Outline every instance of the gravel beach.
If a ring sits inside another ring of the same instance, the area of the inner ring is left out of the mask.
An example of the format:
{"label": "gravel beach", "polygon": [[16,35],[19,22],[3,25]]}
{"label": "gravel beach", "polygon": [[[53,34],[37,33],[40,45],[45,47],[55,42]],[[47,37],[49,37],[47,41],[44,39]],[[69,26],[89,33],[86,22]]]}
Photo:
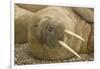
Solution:
{"label": "gravel beach", "polygon": [[15,65],[25,65],[38,64],[42,64],[55,63],[61,63],[74,62],[78,62],[85,61],[83,62],[88,61],[93,61],[94,60],[94,56],[92,52],[92,54],[80,54],[80,56],[84,59],[79,59],[76,57],[71,58],[66,60],[58,61],[50,61],[38,59],[33,56],[32,55],[30,47],[28,44],[29,43],[25,43],[23,44],[15,44]]}

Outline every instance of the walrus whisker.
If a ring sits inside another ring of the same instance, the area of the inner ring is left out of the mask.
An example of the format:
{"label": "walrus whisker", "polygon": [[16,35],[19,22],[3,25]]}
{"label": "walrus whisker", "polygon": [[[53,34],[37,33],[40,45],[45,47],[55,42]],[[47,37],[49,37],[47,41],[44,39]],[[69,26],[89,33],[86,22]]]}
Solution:
{"label": "walrus whisker", "polygon": [[82,37],[70,31],[66,30],[65,31],[66,33],[71,35],[83,41],[85,41]]}
{"label": "walrus whisker", "polygon": [[70,47],[62,41],[59,40],[59,44],[64,47],[64,48],[68,50],[78,57],[80,60],[81,58],[81,56]]}

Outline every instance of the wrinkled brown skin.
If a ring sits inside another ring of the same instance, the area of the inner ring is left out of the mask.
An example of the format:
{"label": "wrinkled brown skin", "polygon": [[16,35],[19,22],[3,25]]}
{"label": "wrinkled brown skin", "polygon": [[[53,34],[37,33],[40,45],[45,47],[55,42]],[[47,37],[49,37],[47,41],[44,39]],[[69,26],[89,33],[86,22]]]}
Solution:
{"label": "wrinkled brown skin", "polygon": [[73,10],[73,11],[81,17],[81,18],[89,23],[91,27],[91,31],[89,36],[88,39],[89,39],[88,42],[87,47],[88,51],[93,52],[94,52],[94,8],[85,8],[79,7],[75,7],[71,9]]}
{"label": "wrinkled brown skin", "polygon": [[[91,30],[91,26],[85,21],[75,14],[74,13],[71,9],[68,8],[66,9],[58,7],[49,7],[47,8],[42,10],[36,13],[36,15],[33,20],[33,21],[29,26],[29,36],[28,38],[29,44],[32,50],[33,56],[40,59],[51,60],[61,60],[68,59],[74,56],[73,54],[58,44],[56,43],[60,40],[62,40],[62,38],[64,30],[65,29],[69,30],[79,35],[85,39],[85,42],[83,42],[74,37],[70,35],[65,36],[67,37],[66,44],[70,46],[72,48],[77,52],[80,53],[80,52],[83,53],[89,53],[89,50],[87,48],[89,39],[87,38],[90,36]],[[50,32],[48,26],[50,26],[54,28],[53,33]],[[61,38],[59,37],[60,35],[61,37]],[[49,30],[49,34],[48,32]]]}

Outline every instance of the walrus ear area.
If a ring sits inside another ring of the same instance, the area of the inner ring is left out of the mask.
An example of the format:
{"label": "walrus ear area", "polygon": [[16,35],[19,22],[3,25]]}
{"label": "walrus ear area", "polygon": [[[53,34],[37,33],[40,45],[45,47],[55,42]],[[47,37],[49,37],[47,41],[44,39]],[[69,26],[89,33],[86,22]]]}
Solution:
{"label": "walrus ear area", "polygon": [[30,29],[32,33],[33,32],[37,30],[38,24],[39,23],[41,19],[36,15],[34,15],[31,20],[31,23],[29,25],[29,31]]}
{"label": "walrus ear area", "polygon": [[38,23],[39,23],[41,19],[36,15],[34,15],[30,21],[30,24],[29,22],[28,27],[29,35],[32,35],[37,36],[36,32],[38,27]]}
{"label": "walrus ear area", "polygon": [[33,22],[33,27],[38,27],[38,23],[39,23],[41,19],[37,16],[34,16],[33,20],[32,24]]}

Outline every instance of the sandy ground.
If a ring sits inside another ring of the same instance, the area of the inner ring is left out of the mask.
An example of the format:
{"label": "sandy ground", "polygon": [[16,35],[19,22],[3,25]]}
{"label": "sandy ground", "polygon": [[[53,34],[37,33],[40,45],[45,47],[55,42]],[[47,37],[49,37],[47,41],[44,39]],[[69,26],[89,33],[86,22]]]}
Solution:
{"label": "sandy ground", "polygon": [[23,65],[36,64],[41,64],[54,63],[59,63],[72,62],[86,61],[93,61],[94,60],[94,56],[92,52],[92,54],[80,54],[80,56],[84,59],[81,60],[76,57],[74,57],[68,60],[58,61],[52,61],[42,60],[35,58],[33,57],[35,56],[32,56],[31,50],[28,44],[29,43],[24,43],[26,44],[15,44],[15,65]]}

